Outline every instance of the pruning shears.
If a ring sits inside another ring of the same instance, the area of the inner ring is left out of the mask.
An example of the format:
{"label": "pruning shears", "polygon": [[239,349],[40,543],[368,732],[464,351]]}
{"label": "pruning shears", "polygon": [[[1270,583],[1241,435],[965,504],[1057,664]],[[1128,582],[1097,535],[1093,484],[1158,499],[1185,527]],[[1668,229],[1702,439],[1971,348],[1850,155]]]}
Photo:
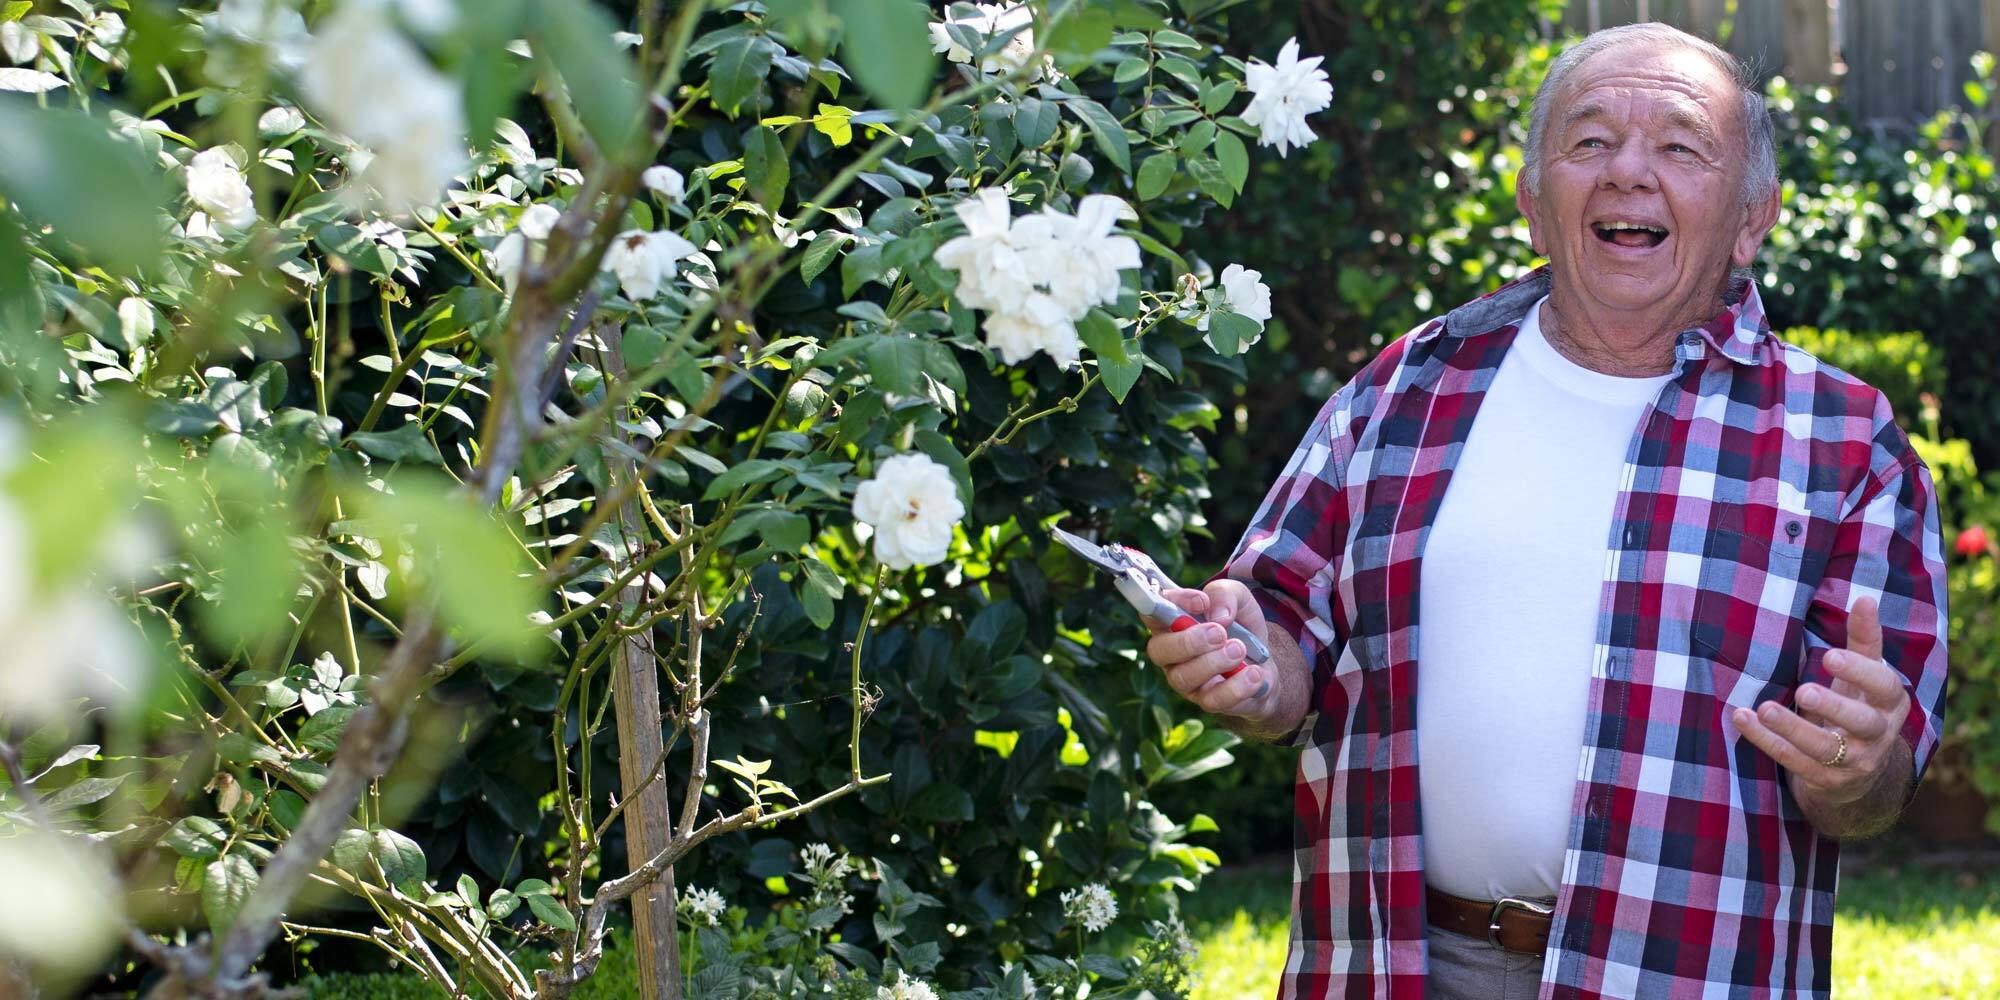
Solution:
{"label": "pruning shears", "polygon": [[[1204,621],[1164,598],[1163,591],[1180,588],[1164,574],[1147,554],[1137,549],[1115,543],[1099,545],[1055,526],[1051,528],[1054,538],[1093,566],[1113,576],[1115,588],[1139,614],[1175,632],[1185,631]],[[1270,653],[1263,643],[1239,622],[1231,621],[1226,634],[1244,644],[1246,662],[1264,663]],[[1240,664],[1224,672],[1223,677],[1232,677],[1245,666]]]}

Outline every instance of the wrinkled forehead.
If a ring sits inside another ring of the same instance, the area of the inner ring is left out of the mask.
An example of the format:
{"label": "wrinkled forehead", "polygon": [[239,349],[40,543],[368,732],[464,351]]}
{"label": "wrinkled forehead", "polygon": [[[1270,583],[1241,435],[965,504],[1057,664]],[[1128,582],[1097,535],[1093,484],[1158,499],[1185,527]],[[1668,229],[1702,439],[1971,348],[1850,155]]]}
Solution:
{"label": "wrinkled forehead", "polygon": [[1663,116],[1679,122],[1700,121],[1722,135],[1740,129],[1739,87],[1720,66],[1699,51],[1680,45],[1634,40],[1595,53],[1572,71],[1554,96],[1551,120],[1559,125],[1596,111],[1618,109],[1634,101],[1644,102],[1651,116]]}

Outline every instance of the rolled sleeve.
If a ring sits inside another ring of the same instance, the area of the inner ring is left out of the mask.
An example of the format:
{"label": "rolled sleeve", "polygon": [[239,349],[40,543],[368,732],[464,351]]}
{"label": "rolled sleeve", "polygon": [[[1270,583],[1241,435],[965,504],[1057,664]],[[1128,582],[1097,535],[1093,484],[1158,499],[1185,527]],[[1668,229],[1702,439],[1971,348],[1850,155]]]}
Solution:
{"label": "rolled sleeve", "polygon": [[1285,742],[1295,743],[1312,730],[1325,686],[1330,680],[1346,637],[1333,605],[1348,508],[1342,493],[1346,466],[1351,450],[1346,432],[1346,389],[1324,405],[1267,495],[1234,552],[1215,578],[1239,580],[1249,588],[1272,628],[1285,630],[1298,644],[1312,670],[1311,702],[1304,723]]}
{"label": "rolled sleeve", "polygon": [[1904,442],[1894,463],[1870,479],[1855,505],[1839,526],[1834,553],[1816,590],[1806,622],[1807,661],[1801,679],[1832,683],[1822,661],[1827,650],[1847,648],[1848,614],[1856,600],[1869,596],[1878,603],[1883,636],[1883,660],[1902,675],[1911,705],[1899,731],[1915,757],[1912,792],[1937,746],[1942,732],[1947,665],[1947,577],[1934,484],[1927,469]]}

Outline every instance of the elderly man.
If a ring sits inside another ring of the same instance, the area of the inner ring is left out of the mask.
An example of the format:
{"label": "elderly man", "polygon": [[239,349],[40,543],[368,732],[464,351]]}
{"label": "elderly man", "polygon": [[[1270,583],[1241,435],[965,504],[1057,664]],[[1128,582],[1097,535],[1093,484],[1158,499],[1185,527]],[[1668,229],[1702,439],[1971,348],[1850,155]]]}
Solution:
{"label": "elderly man", "polygon": [[1778,200],[1770,122],[1753,82],[1725,51],[1661,24],[1596,32],[1554,63],[1536,98],[1518,202],[1547,268],[1423,325],[1387,348],[1324,406],[1218,579],[1171,596],[1213,623],[1237,620],[1268,640],[1272,659],[1233,673],[1244,651],[1217,623],[1154,636],[1147,650],[1175,689],[1246,736],[1300,744],[1293,931],[1282,996],[1539,998],[1827,995],[1839,841],[1883,831],[1902,808],[1938,739],[1945,679],[1945,579],[1932,481],[1878,392],[1773,337],[1746,269],[1776,218]]}

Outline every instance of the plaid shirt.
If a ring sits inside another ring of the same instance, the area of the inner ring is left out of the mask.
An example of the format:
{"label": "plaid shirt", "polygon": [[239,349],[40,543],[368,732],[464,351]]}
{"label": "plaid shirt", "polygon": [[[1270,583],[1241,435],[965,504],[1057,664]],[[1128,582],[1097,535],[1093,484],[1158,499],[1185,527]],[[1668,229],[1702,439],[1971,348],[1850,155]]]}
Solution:
{"label": "plaid shirt", "polygon": [[[1776,763],[1723,720],[1732,707],[1789,700],[1800,682],[1831,683],[1821,657],[1846,643],[1846,608],[1862,595],[1879,601],[1886,661],[1904,675],[1913,703],[1901,731],[1922,771],[1939,738],[1945,678],[1945,572],[1932,481],[1879,393],[1771,335],[1754,285],[1739,284],[1736,304],[1677,339],[1675,371],[1631,439],[1616,505],[1595,638],[1587,721],[1541,998],[1827,995],[1838,847],[1808,823]],[[1313,670],[1311,708],[1299,732],[1292,940],[1280,996],[1421,998],[1427,966],[1416,722],[1419,585],[1425,541],[1478,409],[1529,306],[1549,292],[1546,269],[1427,323],[1387,348],[1323,407],[1222,573],[1251,585],[1272,625],[1295,636]]]}

